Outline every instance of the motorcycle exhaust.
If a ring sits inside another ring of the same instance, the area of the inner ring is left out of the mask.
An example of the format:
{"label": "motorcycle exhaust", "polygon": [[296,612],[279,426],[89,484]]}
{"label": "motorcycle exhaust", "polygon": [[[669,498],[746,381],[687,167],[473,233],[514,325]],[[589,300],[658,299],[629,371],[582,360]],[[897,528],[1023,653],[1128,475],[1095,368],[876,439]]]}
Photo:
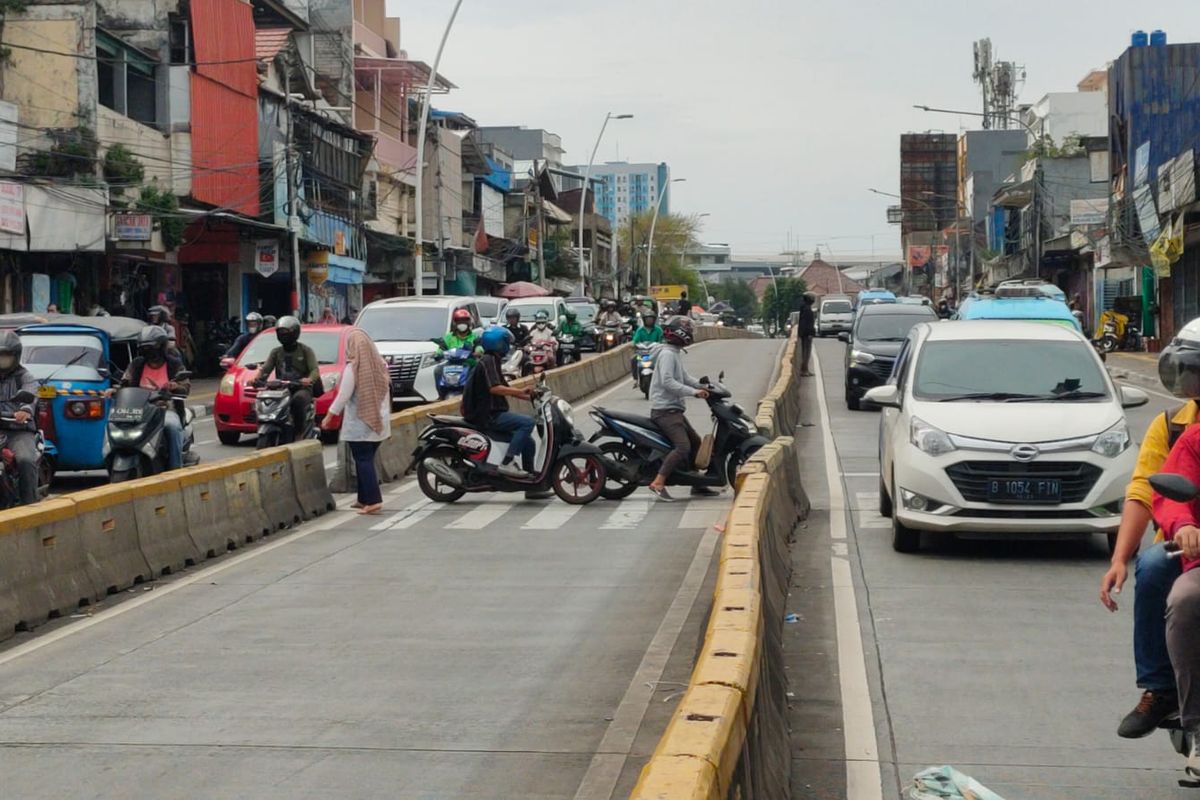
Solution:
{"label": "motorcycle exhaust", "polygon": [[443,462],[435,459],[428,458],[423,461],[424,468],[444,482],[456,488],[464,488],[464,482],[461,476]]}

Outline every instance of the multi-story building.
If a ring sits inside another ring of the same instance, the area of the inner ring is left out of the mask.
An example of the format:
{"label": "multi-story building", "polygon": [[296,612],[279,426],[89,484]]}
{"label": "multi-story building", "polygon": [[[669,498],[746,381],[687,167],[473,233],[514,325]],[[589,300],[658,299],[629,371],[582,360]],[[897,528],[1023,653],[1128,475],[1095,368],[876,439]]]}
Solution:
{"label": "multi-story building", "polygon": [[[591,172],[593,188],[597,195],[597,213],[609,219],[610,223],[617,228],[628,223],[630,216],[653,210],[658,202],[660,190],[666,186],[666,194],[663,198],[661,214],[670,214],[670,167],[665,163],[647,163],[607,162],[602,164],[593,165]],[[586,165],[568,167],[567,171],[582,175],[586,172]],[[568,179],[568,184],[574,183],[573,189],[581,184],[582,180],[573,182]]]}
{"label": "multi-story building", "polygon": [[563,169],[562,158],[565,152],[560,135],[543,129],[533,129],[522,126],[487,126],[479,128],[479,140],[482,145],[497,147],[512,157],[514,175],[520,184],[527,181],[536,164],[549,168],[552,182],[557,192],[563,188],[561,176],[554,173]]}
{"label": "multi-story building", "polygon": [[912,278],[909,287],[919,285],[932,286],[935,274],[936,254],[942,246],[943,230],[956,223],[959,211],[958,194],[957,135],[951,133],[927,132],[902,134],[900,138],[900,176],[901,242]]}

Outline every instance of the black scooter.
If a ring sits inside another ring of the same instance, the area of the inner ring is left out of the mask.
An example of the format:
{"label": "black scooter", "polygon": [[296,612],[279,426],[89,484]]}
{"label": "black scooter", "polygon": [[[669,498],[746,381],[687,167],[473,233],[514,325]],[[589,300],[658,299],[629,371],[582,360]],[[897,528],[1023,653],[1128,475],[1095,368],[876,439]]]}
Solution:
{"label": "black scooter", "polygon": [[303,389],[312,388],[297,381],[270,379],[264,386],[256,387],[255,412],[257,423],[257,435],[256,450],[316,437],[315,400],[309,404],[306,416],[299,432],[297,432],[292,411],[295,393]]}
{"label": "black scooter", "polygon": [[[197,463],[199,459],[192,451],[194,413],[185,406],[186,395],[171,395],[164,389],[151,389],[139,387],[125,387],[118,390],[113,399],[109,413],[104,458],[111,484],[166,472],[168,463],[168,446],[165,427],[166,402],[172,403],[183,424],[183,457],[185,465]],[[192,375],[188,372],[180,372],[177,379],[185,380]]]}
{"label": "black scooter", "polygon": [[[38,459],[38,494],[40,500],[49,494],[49,486],[53,472],[46,455],[46,445],[43,435],[32,419],[24,423],[18,422],[11,413],[0,414],[0,509],[14,508],[20,505],[19,477],[14,455],[8,447],[8,435],[12,432],[27,432],[35,434]],[[18,403],[32,403],[35,398],[29,393],[18,393],[14,399]]]}
{"label": "black scooter", "polygon": [[[591,437],[590,442],[602,441],[599,448],[610,459],[618,463],[620,467],[609,469],[609,478],[602,495],[608,499],[622,499],[630,495],[640,486],[650,485],[662,461],[674,446],[653,420],[646,416],[614,411],[598,407],[589,414],[599,424],[599,430]],[[724,372],[714,384],[706,377],[700,379],[709,393],[707,400],[714,424],[712,449],[707,468],[703,473],[678,468],[668,479],[668,485],[715,488],[733,484],[738,468],[755,452],[769,441],[741,406],[728,402],[732,392],[722,384]]]}

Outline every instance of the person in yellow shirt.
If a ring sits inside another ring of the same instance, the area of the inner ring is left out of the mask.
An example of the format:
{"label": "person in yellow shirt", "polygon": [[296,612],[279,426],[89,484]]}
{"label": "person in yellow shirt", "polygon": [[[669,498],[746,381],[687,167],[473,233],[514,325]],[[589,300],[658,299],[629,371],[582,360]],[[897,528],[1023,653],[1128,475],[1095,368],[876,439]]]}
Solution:
{"label": "person in yellow shirt", "polygon": [[1180,560],[1168,558],[1159,531],[1154,545],[1139,552],[1139,546],[1147,527],[1152,523],[1151,504],[1153,493],[1147,478],[1161,470],[1171,448],[1186,429],[1197,422],[1200,415],[1200,318],[1189,323],[1160,355],[1159,364],[1160,379],[1169,392],[1187,401],[1182,405],[1156,416],[1144,436],[1135,470],[1128,488],[1109,568],[1101,580],[1100,600],[1111,611],[1118,610],[1116,599],[1128,577],[1128,562],[1135,558],[1134,627],[1133,639],[1137,686],[1144,691],[1136,707],[1123,718],[1118,728],[1118,735],[1124,738],[1140,738],[1153,732],[1160,723],[1178,713],[1179,704],[1174,673],[1167,649],[1165,622],[1167,597],[1175,580],[1180,574]]}

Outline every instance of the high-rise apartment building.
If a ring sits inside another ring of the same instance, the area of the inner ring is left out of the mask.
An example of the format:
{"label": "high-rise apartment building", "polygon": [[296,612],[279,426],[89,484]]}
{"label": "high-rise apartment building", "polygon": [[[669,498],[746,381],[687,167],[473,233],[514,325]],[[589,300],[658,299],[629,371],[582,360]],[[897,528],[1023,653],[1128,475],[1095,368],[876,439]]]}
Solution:
{"label": "high-rise apartment building", "polygon": [[[594,165],[591,172],[592,189],[596,194],[596,212],[607,218],[614,227],[627,224],[631,215],[654,209],[663,186],[667,185],[667,192],[663,200],[661,214],[667,214],[670,210],[670,167],[665,163],[645,163],[608,162]],[[565,168],[582,176],[586,170],[585,164]]]}

